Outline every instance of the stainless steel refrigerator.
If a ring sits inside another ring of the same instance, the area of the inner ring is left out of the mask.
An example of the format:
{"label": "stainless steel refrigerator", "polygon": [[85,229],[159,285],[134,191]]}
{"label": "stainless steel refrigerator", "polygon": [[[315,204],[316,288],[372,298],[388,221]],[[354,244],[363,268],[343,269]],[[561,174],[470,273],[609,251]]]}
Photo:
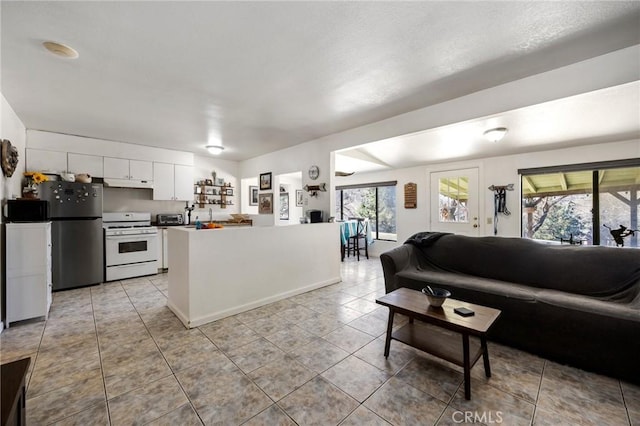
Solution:
{"label": "stainless steel refrigerator", "polygon": [[54,291],[87,286],[103,282],[104,276],[104,252],[102,219],[103,197],[103,189],[102,184],[92,183],[81,183],[58,181],[49,181],[40,184],[39,189],[40,198],[49,201],[49,212],[52,225],[52,287]]}

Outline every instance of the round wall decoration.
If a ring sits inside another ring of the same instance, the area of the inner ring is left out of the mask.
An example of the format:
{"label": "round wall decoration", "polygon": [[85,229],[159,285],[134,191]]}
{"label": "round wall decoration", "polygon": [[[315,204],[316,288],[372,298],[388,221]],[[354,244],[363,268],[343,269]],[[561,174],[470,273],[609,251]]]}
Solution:
{"label": "round wall decoration", "polygon": [[319,176],[319,169],[317,165],[313,165],[309,168],[308,172],[309,178],[313,180],[316,180]]}
{"label": "round wall decoration", "polygon": [[0,161],[4,176],[8,177],[12,176],[15,170],[18,163],[18,156],[19,158],[18,150],[11,144],[9,140],[1,140],[1,154]]}

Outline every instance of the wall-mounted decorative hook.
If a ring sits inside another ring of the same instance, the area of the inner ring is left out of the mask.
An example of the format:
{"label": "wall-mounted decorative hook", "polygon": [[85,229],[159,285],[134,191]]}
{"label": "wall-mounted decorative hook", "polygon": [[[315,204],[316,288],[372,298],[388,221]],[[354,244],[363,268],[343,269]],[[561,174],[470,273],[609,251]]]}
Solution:
{"label": "wall-mounted decorative hook", "polygon": [[514,190],[514,184],[509,184],[503,186],[491,185],[491,186],[487,188],[492,191],[504,190],[508,190],[510,191]]}
{"label": "wall-mounted decorative hook", "polygon": [[317,185],[306,185],[302,188],[306,191],[309,192],[310,196],[314,197],[318,195],[318,192],[325,192],[327,191],[325,183],[321,183]]}
{"label": "wall-mounted decorative hook", "polygon": [[514,190],[514,184],[502,185],[504,186],[492,185],[487,188],[494,192],[494,235],[497,235],[498,231],[497,224],[498,226],[498,213],[501,213],[507,216],[511,214],[506,205],[506,191],[510,191]]}

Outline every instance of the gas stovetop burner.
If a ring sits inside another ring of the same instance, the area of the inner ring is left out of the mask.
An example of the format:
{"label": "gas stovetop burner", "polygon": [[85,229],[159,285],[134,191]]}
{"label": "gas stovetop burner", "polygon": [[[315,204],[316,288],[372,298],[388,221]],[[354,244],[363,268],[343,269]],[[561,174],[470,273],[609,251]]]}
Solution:
{"label": "gas stovetop burner", "polygon": [[130,232],[134,232],[134,230],[142,230],[148,233],[157,228],[151,226],[150,217],[150,213],[141,213],[133,212],[135,213],[121,212],[105,212],[103,215],[103,227],[109,232],[109,230],[120,230]]}

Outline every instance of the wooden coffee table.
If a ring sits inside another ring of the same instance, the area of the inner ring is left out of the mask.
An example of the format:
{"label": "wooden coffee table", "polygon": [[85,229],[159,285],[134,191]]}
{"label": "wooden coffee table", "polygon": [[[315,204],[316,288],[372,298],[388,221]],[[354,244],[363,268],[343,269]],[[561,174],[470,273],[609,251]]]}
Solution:
{"label": "wooden coffee table", "polygon": [[[391,340],[396,340],[460,366],[464,368],[465,397],[468,401],[471,396],[470,370],[482,355],[486,377],[491,377],[489,358],[486,336],[489,329],[501,313],[500,310],[448,298],[441,308],[435,308],[430,306],[425,295],[418,291],[406,288],[400,288],[377,299],[376,303],[389,307],[389,315],[385,346],[384,356],[388,358]],[[409,323],[394,332],[392,330],[395,313],[399,313],[409,317]],[[463,317],[453,312],[456,307],[465,307],[475,311],[475,316]],[[429,328],[417,326],[413,319],[439,326]],[[443,330],[449,330],[459,333],[461,337],[447,333]],[[479,337],[480,343],[469,339],[470,335]]]}

